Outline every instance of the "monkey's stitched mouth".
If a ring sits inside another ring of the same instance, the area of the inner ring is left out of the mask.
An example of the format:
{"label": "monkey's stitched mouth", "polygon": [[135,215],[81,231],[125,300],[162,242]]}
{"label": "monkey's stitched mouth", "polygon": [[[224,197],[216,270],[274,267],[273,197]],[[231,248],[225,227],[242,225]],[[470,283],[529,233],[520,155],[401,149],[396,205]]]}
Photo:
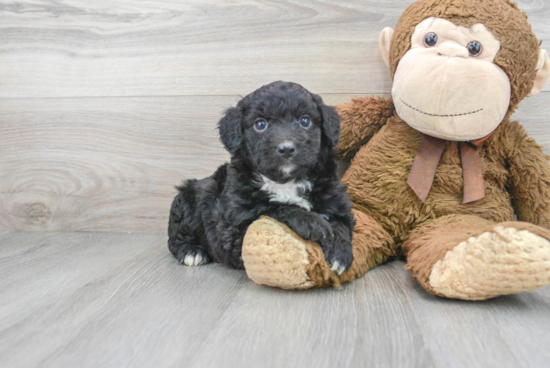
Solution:
{"label": "monkey's stitched mouth", "polygon": [[429,116],[442,117],[448,117],[461,116],[473,114],[479,112],[483,110],[483,108],[471,112],[456,114],[440,115],[436,114],[432,114],[424,112],[416,108],[411,106],[401,99],[399,100],[406,106],[416,111]]}

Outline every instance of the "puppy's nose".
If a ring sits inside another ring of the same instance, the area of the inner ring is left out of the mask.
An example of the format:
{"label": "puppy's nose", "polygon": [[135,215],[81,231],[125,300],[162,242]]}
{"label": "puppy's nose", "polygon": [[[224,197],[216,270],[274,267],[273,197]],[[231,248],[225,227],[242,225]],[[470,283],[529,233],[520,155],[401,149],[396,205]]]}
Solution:
{"label": "puppy's nose", "polygon": [[289,158],[295,156],[297,152],[295,147],[293,143],[288,141],[282,143],[277,147],[277,151],[279,155],[285,158]]}

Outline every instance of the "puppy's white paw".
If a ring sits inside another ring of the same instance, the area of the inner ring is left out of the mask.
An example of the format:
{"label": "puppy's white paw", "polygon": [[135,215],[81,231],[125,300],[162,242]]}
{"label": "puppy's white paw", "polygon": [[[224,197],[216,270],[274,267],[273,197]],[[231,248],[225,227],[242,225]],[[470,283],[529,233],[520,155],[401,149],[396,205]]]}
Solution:
{"label": "puppy's white paw", "polygon": [[340,263],[338,260],[334,260],[330,269],[331,271],[335,272],[339,275],[341,275],[345,270],[345,266],[341,264]]}
{"label": "puppy's white paw", "polygon": [[194,254],[189,254],[184,257],[180,262],[180,264],[184,264],[188,266],[199,266],[207,263],[208,261],[202,254],[198,253]]}

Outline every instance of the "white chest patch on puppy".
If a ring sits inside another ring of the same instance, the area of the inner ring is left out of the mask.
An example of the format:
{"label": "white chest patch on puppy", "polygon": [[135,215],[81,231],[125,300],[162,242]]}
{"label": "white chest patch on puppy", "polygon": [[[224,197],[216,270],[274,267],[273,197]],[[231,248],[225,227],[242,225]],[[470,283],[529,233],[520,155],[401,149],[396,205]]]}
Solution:
{"label": "white chest patch on puppy", "polygon": [[311,210],[312,206],[310,202],[301,195],[311,190],[313,185],[310,181],[303,181],[297,182],[293,180],[283,184],[274,181],[262,175],[263,184],[261,190],[269,194],[270,202],[274,202],[292,204],[302,207],[307,211]]}

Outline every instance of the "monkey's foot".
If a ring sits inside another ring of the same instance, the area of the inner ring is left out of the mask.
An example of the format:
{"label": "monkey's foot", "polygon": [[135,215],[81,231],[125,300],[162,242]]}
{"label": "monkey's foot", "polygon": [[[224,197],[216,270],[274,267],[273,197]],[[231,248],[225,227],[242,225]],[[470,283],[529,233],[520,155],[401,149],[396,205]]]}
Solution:
{"label": "monkey's foot", "polygon": [[315,244],[301,239],[286,226],[270,218],[263,217],[250,225],[243,240],[242,255],[245,269],[249,278],[258,284],[272,286],[287,289],[307,289],[315,286],[308,275],[308,269],[310,265],[308,253],[305,247]]}
{"label": "monkey's foot", "polygon": [[242,255],[245,269],[249,278],[258,284],[288,289],[305,289],[326,286],[340,287],[342,280],[349,281],[355,277],[350,276],[350,270],[340,275],[332,271],[326,261],[321,247],[316,243],[304,240],[284,224],[268,217],[262,217],[250,225],[243,240]]}
{"label": "monkey's foot", "polygon": [[473,300],[487,299],[501,295],[514,294],[533,290],[541,287],[550,284],[550,240],[523,229],[509,226],[511,222],[502,226],[498,226],[478,236],[469,238],[447,252],[442,260],[437,261],[430,272],[429,283],[435,293],[446,297]]}
{"label": "monkey's foot", "polygon": [[374,219],[357,211],[353,211],[356,220],[356,224],[352,239],[353,253],[353,261],[350,269],[339,274],[333,271],[326,261],[324,253],[318,244],[301,238],[285,225],[269,217],[262,217],[250,225],[243,240],[242,255],[245,269],[249,278],[257,283],[287,289],[302,289],[331,286],[339,288],[342,283],[351,281],[363,275],[371,268],[386,261],[393,253],[392,249],[393,239]]}

